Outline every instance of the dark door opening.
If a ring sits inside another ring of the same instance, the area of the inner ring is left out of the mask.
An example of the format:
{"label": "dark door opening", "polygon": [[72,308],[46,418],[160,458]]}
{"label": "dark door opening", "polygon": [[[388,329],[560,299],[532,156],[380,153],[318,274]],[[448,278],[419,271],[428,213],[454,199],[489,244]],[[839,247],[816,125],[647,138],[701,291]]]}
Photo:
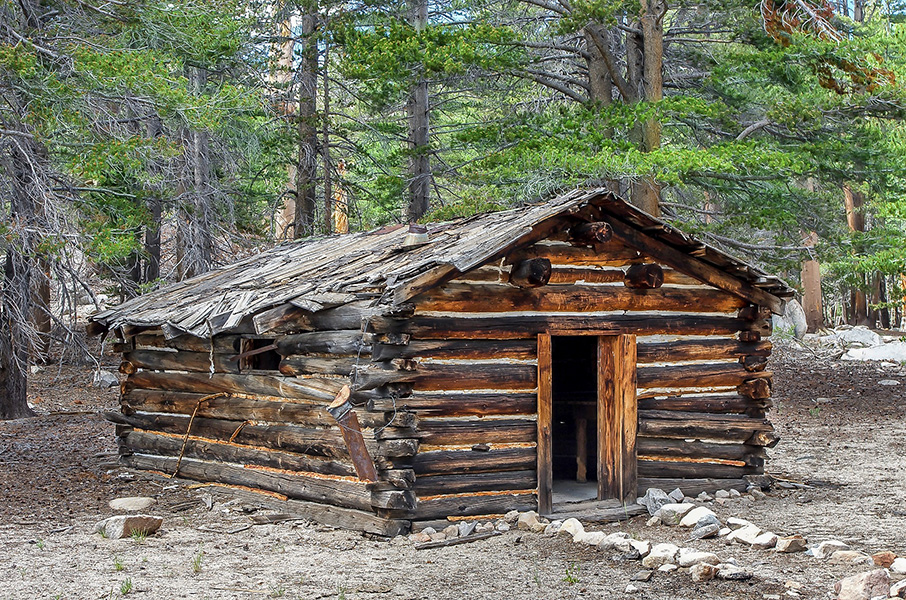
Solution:
{"label": "dark door opening", "polygon": [[552,451],[553,503],[589,500],[597,497],[597,471],[598,441],[597,437],[598,373],[598,336],[551,336],[552,396],[552,421],[551,425]]}

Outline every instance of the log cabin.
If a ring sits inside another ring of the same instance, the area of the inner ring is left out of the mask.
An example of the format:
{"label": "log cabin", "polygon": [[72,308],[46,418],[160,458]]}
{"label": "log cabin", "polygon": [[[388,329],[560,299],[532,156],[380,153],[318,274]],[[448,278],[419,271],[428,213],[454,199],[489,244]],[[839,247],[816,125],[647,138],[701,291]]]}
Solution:
{"label": "log cabin", "polygon": [[765,449],[778,441],[766,416],[772,381],[766,366],[770,352],[771,312],[779,313],[792,291],[783,282],[636,209],[605,189],[575,191],[546,202],[421,228],[393,226],[367,232],[294,241],[93,315],[88,332],[115,334],[115,350],[122,353],[121,412],[112,413],[123,465],[194,480],[267,490],[301,502],[314,520],[389,536],[436,521],[530,509],[554,516],[577,500],[628,507],[649,487],[680,488],[688,495],[715,489],[745,489],[747,475],[763,473]]}

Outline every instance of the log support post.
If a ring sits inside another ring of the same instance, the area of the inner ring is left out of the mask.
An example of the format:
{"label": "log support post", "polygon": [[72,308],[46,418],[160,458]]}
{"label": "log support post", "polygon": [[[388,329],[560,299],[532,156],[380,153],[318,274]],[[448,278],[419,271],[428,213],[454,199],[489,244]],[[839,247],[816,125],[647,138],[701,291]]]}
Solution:
{"label": "log support post", "polygon": [[350,398],[351,392],[349,386],[343,386],[327,410],[336,420],[341,429],[343,438],[359,479],[374,482],[378,480],[377,472],[373,461],[367,449],[356,413],[352,409]]}
{"label": "log support post", "polygon": [[627,504],[635,503],[637,495],[638,464],[636,442],[638,427],[637,404],[637,352],[635,334],[598,337],[598,500],[616,498]]}

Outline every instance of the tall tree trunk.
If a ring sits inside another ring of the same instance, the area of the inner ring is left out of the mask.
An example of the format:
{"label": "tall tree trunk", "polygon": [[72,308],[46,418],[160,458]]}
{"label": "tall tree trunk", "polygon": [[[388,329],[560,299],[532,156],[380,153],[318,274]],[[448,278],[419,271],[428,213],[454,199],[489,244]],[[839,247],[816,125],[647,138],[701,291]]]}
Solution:
{"label": "tall tree trunk", "polygon": [[148,201],[148,206],[151,218],[151,223],[146,227],[144,237],[145,261],[143,276],[143,283],[149,283],[160,279],[161,243],[162,203],[160,197],[153,194]]}
{"label": "tall tree trunk", "polygon": [[609,43],[611,39],[610,33],[604,26],[593,24],[588,24],[583,33],[585,41],[587,57],[586,62],[588,72],[590,95],[590,100],[594,103],[598,103],[602,105],[608,105],[612,104],[613,86],[613,81],[602,52],[598,47],[593,36],[597,34],[599,40],[603,40]]}
{"label": "tall tree trunk", "polygon": [[310,8],[308,12],[302,16],[302,55],[299,73],[298,156],[296,168],[296,192],[294,222],[294,237],[298,238],[313,234],[315,226],[316,194],[318,153],[317,107],[317,75],[318,67],[317,26],[318,16],[316,8]]}
{"label": "tall tree trunk", "polygon": [[[419,68],[419,75],[411,91],[407,104],[407,112],[409,128],[408,139],[409,154],[408,175],[408,202],[405,215],[406,221],[415,222],[429,210],[429,191],[432,177],[429,156],[429,109],[428,82]],[[410,23],[417,33],[422,33],[427,26],[428,14],[427,0],[409,0]]]}
{"label": "tall tree trunk", "polygon": [[[813,257],[802,262],[801,269],[801,278],[803,290],[803,308],[805,313],[808,333],[813,333],[821,329],[824,325],[820,271],[820,265]],[[810,232],[803,245],[814,248],[818,241],[818,235],[814,232]]]}
{"label": "tall tree trunk", "polygon": [[[207,132],[200,130],[192,130],[186,133],[189,158],[186,191],[191,203],[183,202],[178,243],[181,248],[180,278],[189,278],[210,270],[213,262],[213,209],[211,205],[210,164]],[[201,96],[207,78],[206,71],[200,67],[188,67],[190,82],[193,94]]]}
{"label": "tall tree trunk", "polygon": [[334,224],[334,214],[330,156],[330,104],[328,71],[329,45],[325,45],[322,70],[322,86],[323,90],[322,97],[323,111],[321,141],[322,166],[324,182],[324,221],[326,234],[337,233]]}
{"label": "tall tree trunk", "polygon": [[[864,193],[854,190],[848,185],[844,185],[843,188],[847,222],[849,229],[856,234],[865,232],[865,216],[863,211],[864,199]],[[858,287],[851,290],[850,299],[849,323],[856,325],[870,325],[869,312],[866,292]],[[859,276],[863,287],[865,283],[864,276]]]}
{"label": "tall tree trunk", "polygon": [[[290,121],[294,119],[297,112],[295,97],[296,90],[293,84],[295,40],[293,35],[291,13],[286,10],[285,2],[280,2],[278,8],[277,41],[274,45],[275,61],[275,69],[272,78],[278,92],[275,110],[280,115]],[[275,238],[280,239],[291,238],[293,234],[293,226],[295,217],[297,168],[292,162],[287,165],[287,191],[283,195],[283,203],[275,217]]]}

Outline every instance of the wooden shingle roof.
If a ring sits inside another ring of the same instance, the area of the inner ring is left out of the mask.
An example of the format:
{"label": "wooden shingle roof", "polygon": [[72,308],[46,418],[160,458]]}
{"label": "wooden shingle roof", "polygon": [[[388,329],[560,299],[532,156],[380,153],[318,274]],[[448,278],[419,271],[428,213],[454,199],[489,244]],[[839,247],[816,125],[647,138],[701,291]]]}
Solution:
{"label": "wooden shingle roof", "polygon": [[709,273],[719,280],[732,278],[730,291],[777,311],[792,292],[782,281],[726,254],[629,205],[605,189],[574,191],[543,203],[495,213],[490,213],[429,227],[430,242],[417,247],[403,247],[407,229],[400,225],[367,232],[304,239],[290,242],[182,282],[176,283],[93,315],[91,320],[110,330],[124,325],[165,327],[165,331],[207,337],[235,329],[245,318],[286,304],[314,312],[370,297],[377,303],[398,304],[438,284],[524,245],[531,244],[562,227],[569,216],[611,219],[615,231],[625,230],[636,243],[652,244],[667,256],[658,257],[677,270],[685,270],[675,262],[693,262],[698,270],[690,274],[710,283]]}

